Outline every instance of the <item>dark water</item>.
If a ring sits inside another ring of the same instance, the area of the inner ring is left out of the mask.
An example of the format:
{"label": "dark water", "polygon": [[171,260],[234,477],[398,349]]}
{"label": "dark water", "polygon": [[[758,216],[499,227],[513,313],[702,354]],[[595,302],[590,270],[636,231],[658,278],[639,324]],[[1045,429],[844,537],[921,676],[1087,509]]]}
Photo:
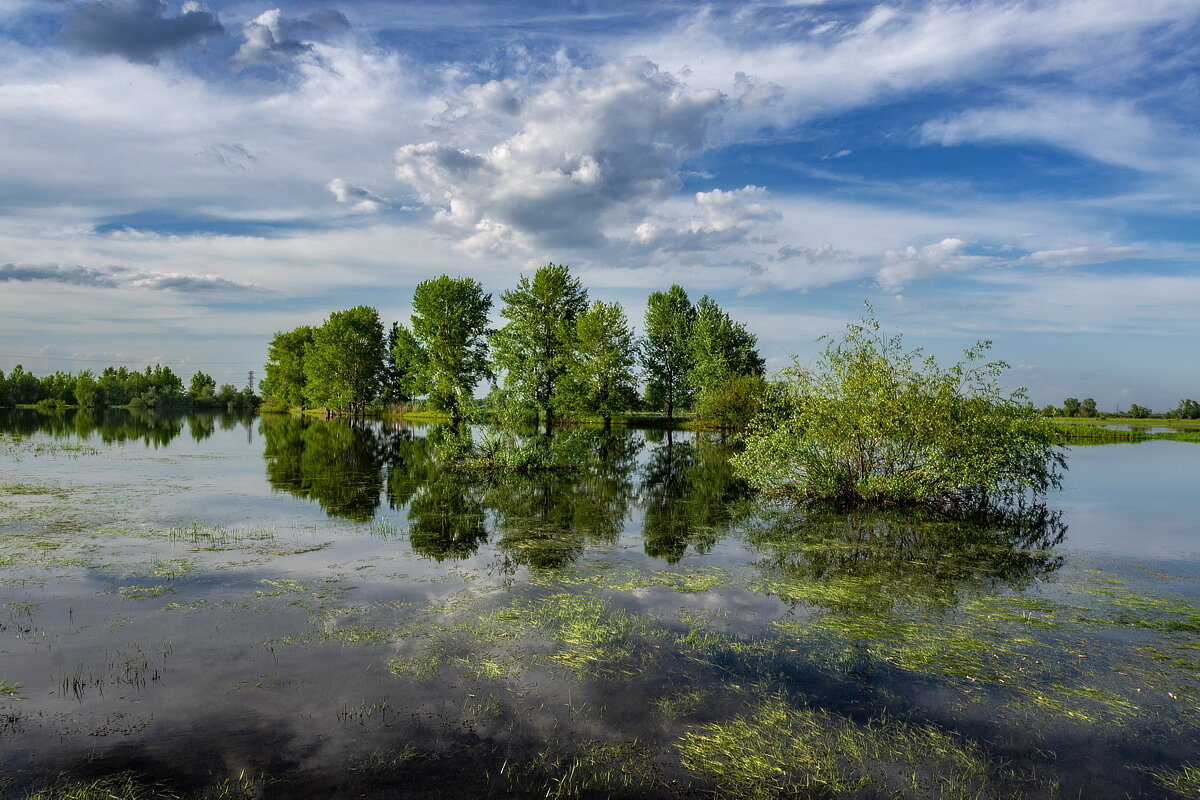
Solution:
{"label": "dark water", "polygon": [[[0,785],[5,797],[60,796],[98,779],[114,796],[258,797],[1137,797],[1196,796],[1200,763],[1200,546],[1194,514],[1200,445],[1162,441],[1074,449],[1065,490],[1009,519],[981,523],[932,519],[913,513],[798,511],[752,497],[729,469],[730,445],[712,437],[654,431],[572,432],[589,456],[569,477],[465,474],[449,463],[443,429],[296,419],[9,413],[0,423]],[[135,787],[117,795],[113,775]]]}

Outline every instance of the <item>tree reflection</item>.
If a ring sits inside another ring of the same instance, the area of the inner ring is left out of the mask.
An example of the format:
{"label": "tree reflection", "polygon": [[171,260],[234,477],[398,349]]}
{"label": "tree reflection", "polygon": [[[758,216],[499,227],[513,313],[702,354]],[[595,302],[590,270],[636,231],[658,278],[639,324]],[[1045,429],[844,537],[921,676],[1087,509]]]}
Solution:
{"label": "tree reflection", "polygon": [[1053,550],[1067,533],[1060,514],[1039,503],[987,518],[954,519],[921,510],[859,510],[848,512],[825,508],[799,508],[760,500],[747,504],[738,523],[747,542],[765,556],[759,566],[781,597],[801,595],[803,600],[843,613],[870,614],[886,613],[899,605],[937,610],[956,607],[968,598],[991,594],[1003,588],[1020,589],[1057,571],[1065,559]]}
{"label": "tree reflection", "polygon": [[267,462],[267,477],[273,487],[317,502],[328,514],[358,521],[370,521],[379,505],[383,488],[383,465],[388,462],[390,441],[362,422],[349,420],[317,421],[301,416],[264,418],[260,430],[265,440],[264,457]]}
{"label": "tree reflection", "polygon": [[527,475],[494,475],[488,479],[485,501],[495,512],[499,547],[503,550],[509,566],[525,565],[537,568],[555,568],[570,563],[589,545],[610,544],[617,541],[635,494],[632,479],[633,468],[641,443],[632,431],[611,429],[588,438],[588,450],[579,472],[566,475],[547,472]]}
{"label": "tree reflection", "polygon": [[444,428],[430,428],[427,437],[413,436],[411,429],[396,443],[389,469],[387,492],[389,505],[393,508],[408,506],[410,544],[414,552],[438,560],[468,558],[489,538],[481,488],[449,465],[446,453],[451,438],[459,434]]}
{"label": "tree reflection", "polygon": [[13,409],[0,411],[0,425],[4,430],[22,436],[42,433],[57,439],[74,438],[85,440],[95,438],[107,444],[120,444],[138,442],[154,448],[166,446],[182,433],[184,419],[189,415],[165,411],[157,412],[152,409],[107,408],[45,411],[38,409]]}
{"label": "tree reflection", "polygon": [[733,504],[748,493],[745,483],[735,477],[727,459],[732,453],[732,446],[722,440],[701,436],[676,442],[675,433],[668,431],[655,445],[643,470],[640,496],[644,516],[643,527],[644,549],[647,555],[675,563],[682,559],[690,546],[696,553],[707,553],[728,529]]}

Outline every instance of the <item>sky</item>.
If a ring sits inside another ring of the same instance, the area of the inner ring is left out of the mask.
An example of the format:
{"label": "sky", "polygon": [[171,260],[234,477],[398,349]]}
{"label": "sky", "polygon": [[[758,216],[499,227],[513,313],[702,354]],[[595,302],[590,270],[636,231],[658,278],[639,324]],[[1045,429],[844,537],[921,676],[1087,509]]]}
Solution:
{"label": "sky", "polygon": [[673,2],[489,2],[349,0],[332,4],[246,0],[0,0],[0,370],[18,363],[35,372],[163,363],[187,377],[198,368],[239,386],[262,365],[273,332],[320,322],[332,311],[368,303],[388,322],[407,321],[414,285],[443,273],[477,278],[495,297],[546,262],[568,264],[596,299],[622,302],[633,322],[642,320],[647,293],[679,283],[694,300],[707,293],[757,334],[769,369],[814,362],[821,335],[836,332],[871,305],[884,327],[950,363],[979,338],[1012,367],[1004,380],[1039,405],[1092,396],[1103,410],[1124,410],[1133,402],[1163,412],[1200,393],[1200,5],[1192,0]]}

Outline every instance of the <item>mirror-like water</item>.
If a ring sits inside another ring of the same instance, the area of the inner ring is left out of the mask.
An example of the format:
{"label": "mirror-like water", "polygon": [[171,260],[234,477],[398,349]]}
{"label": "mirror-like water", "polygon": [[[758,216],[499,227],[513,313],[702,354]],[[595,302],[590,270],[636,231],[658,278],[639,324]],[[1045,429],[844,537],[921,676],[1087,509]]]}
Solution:
{"label": "mirror-like water", "polygon": [[713,437],[666,431],[574,432],[588,456],[572,475],[470,475],[448,465],[444,430],[280,417],[45,416],[19,410],[0,419],[0,788],[9,797],[372,797],[964,797],[1193,797],[1200,786],[1200,545],[1192,515],[1200,446],[1166,441],[1075,448],[1065,490],[1011,518],[983,524],[940,520],[912,512],[800,512],[751,496],[728,468],[729,445]]}

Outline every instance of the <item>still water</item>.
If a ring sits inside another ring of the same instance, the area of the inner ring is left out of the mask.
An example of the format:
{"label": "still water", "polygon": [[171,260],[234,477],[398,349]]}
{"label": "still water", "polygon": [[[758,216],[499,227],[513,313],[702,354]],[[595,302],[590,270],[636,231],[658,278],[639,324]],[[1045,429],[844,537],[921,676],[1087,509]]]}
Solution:
{"label": "still water", "polygon": [[1194,514],[1200,445],[1165,441],[1073,448],[1066,488],[1019,515],[986,524],[944,521],[910,513],[799,511],[751,496],[727,466],[732,446],[712,436],[635,430],[580,434],[590,456],[576,474],[524,476],[464,474],[448,465],[443,429],[288,417],[45,415],[19,411],[0,416],[0,793],[5,797],[947,797],[1188,797],[1200,790],[1200,544]]}

